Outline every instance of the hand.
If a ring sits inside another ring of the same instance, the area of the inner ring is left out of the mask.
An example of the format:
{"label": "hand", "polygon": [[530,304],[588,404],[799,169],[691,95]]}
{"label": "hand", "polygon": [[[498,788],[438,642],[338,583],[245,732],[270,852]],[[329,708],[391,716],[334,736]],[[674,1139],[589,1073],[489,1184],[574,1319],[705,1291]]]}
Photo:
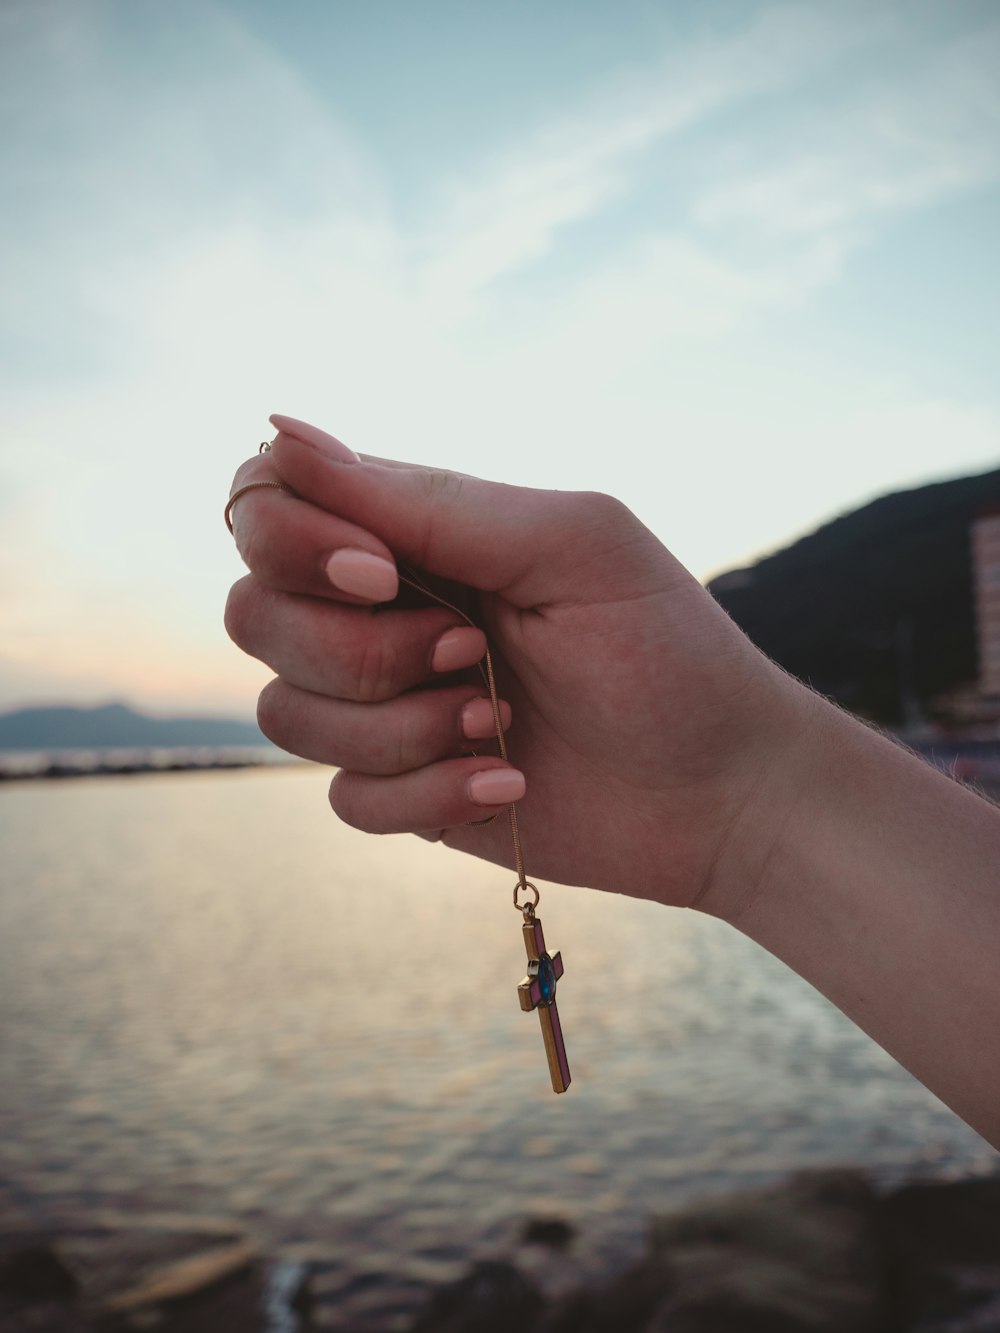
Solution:
{"label": "hand", "polygon": [[[516,801],[529,874],[700,908],[729,920],[816,986],[998,1147],[1000,1143],[1000,1062],[994,1057],[1000,1012],[995,960],[1000,921],[994,869],[1000,856],[1000,813],[792,680],[758,652],[698,584],[624,507],[607,497],[523,489],[356,456],[336,440],[302,423],[275,417],[278,433],[270,453],[241,467],[233,489],[267,478],[292,490],[253,489],[234,506],[235,536],[251,574],[234,586],[226,609],[230,636],[278,673],[261,695],[259,715],[265,734],[292,752],[341,767],[331,786],[332,807],[348,823],[372,832],[414,831],[505,865],[514,864],[508,822],[468,826]],[[396,556],[429,577],[470,588],[492,645],[512,758],[526,776],[496,756],[469,757],[469,743],[493,733],[482,685],[456,673],[477,663],[486,646],[482,633],[440,606],[391,605],[398,588]]]}
{"label": "hand", "polygon": [[[755,649],[701,586],[622,504],[604,495],[530,490],[355,455],[338,441],[303,423],[278,416],[272,450],[239,469],[233,491],[252,480],[277,479],[296,494],[261,488],[242,495],[233,512],[235,537],[251,573],[232,588],[226,624],[233,641],[277,672],[259,699],[259,725],[276,744],[296,754],[341,767],[331,786],[331,805],[345,822],[369,832],[418,832],[499,864],[514,865],[508,822],[469,827],[516,799],[529,875],[688,905],[721,899],[766,860],[792,789],[790,757],[808,724],[810,696]],[[485,649],[482,635],[439,606],[385,607],[396,595],[395,558],[431,577],[464,585],[478,593],[477,618],[491,642],[512,762],[468,755],[471,741],[494,734],[484,689],[469,672]]]}

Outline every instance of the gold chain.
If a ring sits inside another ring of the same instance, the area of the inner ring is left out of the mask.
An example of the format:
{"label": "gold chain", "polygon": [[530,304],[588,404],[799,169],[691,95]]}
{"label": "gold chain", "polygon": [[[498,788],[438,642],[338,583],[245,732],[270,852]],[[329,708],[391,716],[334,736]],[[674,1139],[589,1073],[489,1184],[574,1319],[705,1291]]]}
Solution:
{"label": "gold chain", "polygon": [[[515,867],[518,879],[513,892],[513,902],[516,910],[521,911],[526,922],[533,920],[540,897],[537,887],[526,879],[523,852],[515,807],[512,803],[507,809],[514,851]],[[487,642],[486,651],[478,666],[490,698],[498,747],[502,760],[509,762],[491,653]],[[479,628],[468,614],[427,587],[414,570],[407,566],[408,574],[398,573],[400,581],[458,615],[471,627]],[[233,530],[231,514],[237,500],[248,491],[259,488],[275,488],[294,495],[293,491],[282,482],[272,479],[248,482],[231,496],[225,509],[225,520],[231,534]],[[259,455],[270,452],[270,442],[264,441],[259,446]],[[522,903],[518,901],[520,895],[531,891],[532,898]]]}
{"label": "gold chain", "polygon": [[[523,852],[515,806],[511,804],[507,809],[514,851],[515,867],[518,876],[513,895],[514,906],[528,921],[532,918],[540,898],[538,888],[526,879]],[[491,652],[487,642],[486,651],[478,666],[490,696],[497,742],[501,758],[509,763]],[[479,628],[467,613],[429,589],[412,569],[407,566],[407,574],[399,573],[400,581],[458,615],[471,627]],[[530,890],[534,899],[521,904],[518,900],[519,895]]]}

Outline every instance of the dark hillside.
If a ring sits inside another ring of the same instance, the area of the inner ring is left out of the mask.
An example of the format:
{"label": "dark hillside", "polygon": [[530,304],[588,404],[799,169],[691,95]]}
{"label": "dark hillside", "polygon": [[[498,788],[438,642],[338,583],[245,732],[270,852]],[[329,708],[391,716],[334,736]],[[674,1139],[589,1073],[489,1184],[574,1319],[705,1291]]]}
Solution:
{"label": "dark hillside", "polygon": [[924,707],[937,695],[976,678],[976,668],[969,526],[977,512],[1000,505],[1000,469],[986,473],[888,495],[834,521],[748,569],[728,572],[708,585],[716,598],[755,643],[790,672],[855,711],[889,724],[901,719],[901,689],[908,674],[911,689]]}

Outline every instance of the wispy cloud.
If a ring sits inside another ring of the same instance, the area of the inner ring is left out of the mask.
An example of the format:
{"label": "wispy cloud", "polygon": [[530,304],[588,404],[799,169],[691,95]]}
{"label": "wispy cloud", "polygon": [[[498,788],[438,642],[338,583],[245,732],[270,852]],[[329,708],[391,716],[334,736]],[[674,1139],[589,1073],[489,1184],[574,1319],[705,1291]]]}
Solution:
{"label": "wispy cloud", "polygon": [[[315,417],[363,448],[536,484],[590,486],[622,493],[698,573],[738,559],[877,484],[940,470],[987,461],[996,435],[997,405],[949,403],[933,386],[877,388],[856,369],[789,370],[766,355],[769,318],[802,311],[841,275],[860,245],[875,245],[904,214],[992,181],[997,168],[996,29],[977,19],[965,37],[919,42],[907,26],[918,5],[800,4],[753,8],[734,30],[677,42],[597,88],[554,91],[550,117],[471,175],[429,178],[407,208],[396,207],[392,163],[378,158],[287,60],[252,38],[225,9],[192,5],[199,40],[127,45],[105,4],[52,0],[11,13],[0,94],[20,133],[0,151],[0,176],[16,196],[0,218],[0,276],[6,299],[5,475],[18,498],[4,520],[11,555],[0,561],[0,615],[19,660],[0,661],[0,695],[17,696],[33,681],[139,679],[158,697],[224,688],[227,662],[246,702],[260,674],[228,652],[218,620],[224,585],[240,571],[219,518],[233,466],[254,449],[268,409]],[[832,453],[842,460],[842,485],[804,481]],[[731,479],[732,501],[717,494],[721,473]]]}
{"label": "wispy cloud", "polygon": [[[855,247],[869,241],[906,214],[1000,180],[1000,24],[991,21],[974,32],[908,51],[904,31],[898,68],[865,73],[864,66],[850,85],[800,109],[791,124],[771,129],[767,145],[757,136],[738,132],[732,145],[716,145],[708,160],[705,183],[693,201],[692,217],[708,244],[762,242],[773,246],[772,254],[799,264],[809,253],[826,256],[826,262],[802,269],[807,289],[817,280],[830,281]],[[740,170],[739,158],[751,165]]]}
{"label": "wispy cloud", "polygon": [[[903,215],[996,182],[1000,167],[1000,24],[973,22],[974,32],[915,43],[913,23],[926,6],[768,6],[739,33],[669,51],[564,113],[521,146],[483,164],[478,174],[443,188],[438,208],[405,243],[417,270],[416,292],[439,320],[463,320],[487,287],[492,311],[504,309],[504,281],[557,253],[574,226],[620,210],[655,177],[670,181],[676,194],[669,225],[654,226],[640,203],[627,224],[615,215],[586,252],[585,269],[570,267],[554,294],[573,338],[586,323],[614,330],[617,348],[625,327],[643,336],[703,337],[730,331],[744,316],[796,304],[834,282],[857,248],[872,243]],[[772,107],[772,115],[754,118],[755,98]],[[543,330],[553,322],[542,308],[537,315]]]}
{"label": "wispy cloud", "polygon": [[651,58],[647,65],[629,71],[537,131],[529,141],[484,164],[473,177],[446,186],[436,217],[429,219],[424,234],[411,238],[415,252],[430,251],[423,265],[423,288],[437,299],[462,310],[463,298],[551,252],[565,228],[601,212],[634,190],[651,168],[649,156],[667,141],[697,132],[703,122],[762,94],[801,86],[814,73],[884,35],[885,20],[852,7],[837,9],[807,4],[769,6],[734,35],[704,37]]}

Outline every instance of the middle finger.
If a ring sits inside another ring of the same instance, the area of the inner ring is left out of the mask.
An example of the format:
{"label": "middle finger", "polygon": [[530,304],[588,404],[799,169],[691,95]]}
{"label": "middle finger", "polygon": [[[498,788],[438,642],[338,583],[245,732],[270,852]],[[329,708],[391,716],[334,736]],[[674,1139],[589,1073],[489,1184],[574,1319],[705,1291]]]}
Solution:
{"label": "middle finger", "polygon": [[485,655],[486,641],[482,630],[459,622],[455,612],[437,606],[412,610],[378,610],[274,591],[249,575],[232,587],[226,609],[226,628],[231,638],[243,650],[268,665],[280,678],[303,690],[356,702],[372,702],[393,698],[419,684],[476,664]]}

